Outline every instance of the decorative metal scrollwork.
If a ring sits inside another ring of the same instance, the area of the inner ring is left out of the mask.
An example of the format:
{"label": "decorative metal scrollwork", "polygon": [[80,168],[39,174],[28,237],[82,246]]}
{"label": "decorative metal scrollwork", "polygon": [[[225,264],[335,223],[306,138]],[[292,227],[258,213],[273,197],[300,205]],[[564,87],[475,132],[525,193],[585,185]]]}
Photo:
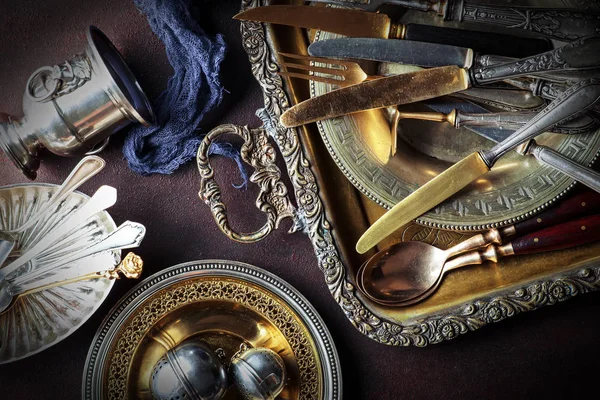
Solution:
{"label": "decorative metal scrollwork", "polygon": [[[198,151],[197,162],[201,178],[200,198],[210,207],[217,225],[230,238],[241,243],[253,243],[259,241],[268,235],[272,230],[277,228],[282,220],[289,217],[295,218],[295,210],[289,199],[287,188],[281,180],[281,172],[275,163],[276,155],[275,150],[269,142],[268,137],[263,129],[253,129],[232,125],[223,125],[211,131],[203,140]],[[257,184],[260,188],[260,193],[256,201],[256,207],[267,215],[268,219],[264,226],[254,233],[244,234],[233,231],[229,225],[226,206],[221,199],[221,192],[220,188],[214,179],[214,171],[209,163],[208,153],[211,145],[217,137],[224,134],[236,134],[244,139],[244,143],[241,149],[241,156],[244,161],[253,167],[256,171],[250,176],[250,181]],[[289,233],[294,232],[299,225],[295,224]]]}

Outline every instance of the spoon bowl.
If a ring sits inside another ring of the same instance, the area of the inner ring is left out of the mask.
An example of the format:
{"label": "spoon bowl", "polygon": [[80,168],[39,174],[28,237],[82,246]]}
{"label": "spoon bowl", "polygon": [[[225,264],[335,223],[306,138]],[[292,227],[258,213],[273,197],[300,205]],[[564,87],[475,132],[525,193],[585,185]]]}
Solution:
{"label": "spoon bowl", "polygon": [[426,243],[415,241],[409,241],[396,244],[377,254],[364,264],[359,280],[363,289],[374,301],[387,302],[392,298],[396,302],[403,302],[419,296],[428,291],[431,286],[437,281],[440,276],[441,269],[447,258],[446,252]]}
{"label": "spoon bowl", "polygon": [[432,245],[417,241],[399,242],[377,253],[362,265],[357,275],[357,282],[363,293],[372,300],[383,305],[400,304],[412,304],[420,299],[438,285],[444,272],[445,263],[451,257],[471,250],[480,248],[492,243],[499,244],[501,240],[500,232],[496,229],[491,229],[485,233],[476,235],[446,250],[442,250]]}

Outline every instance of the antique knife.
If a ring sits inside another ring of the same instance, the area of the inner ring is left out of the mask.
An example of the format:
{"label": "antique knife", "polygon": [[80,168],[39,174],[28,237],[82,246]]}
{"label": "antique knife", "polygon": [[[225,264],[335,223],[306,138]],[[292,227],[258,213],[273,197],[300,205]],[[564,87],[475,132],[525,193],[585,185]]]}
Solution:
{"label": "antique knife", "polygon": [[335,90],[299,103],[282,114],[281,121],[284,126],[291,127],[361,111],[421,101],[461,91],[471,87],[527,75],[555,71],[583,70],[597,68],[600,64],[600,35],[578,40],[554,50],[534,56],[503,64],[487,67],[473,68],[469,70],[452,66],[433,68],[402,75],[382,78]]}
{"label": "antique knife", "polygon": [[[600,100],[600,79],[590,79],[578,83],[572,86],[520,129],[506,139],[488,151],[476,152],[460,161],[418,189],[395,206],[371,226],[361,237],[357,243],[356,250],[361,254],[366,252],[386,237],[402,226],[408,223],[450,197],[475,180],[489,171],[499,158],[519,145],[532,139],[555,125],[587,112],[594,104]],[[578,174],[586,174],[589,186],[596,191],[600,191],[600,174],[590,169],[577,164],[563,157],[560,171],[571,175],[574,171]]]}
{"label": "antique knife", "polygon": [[[399,41],[376,38],[336,38],[314,42],[308,47],[308,51],[311,56],[341,59],[356,59],[421,66],[422,67],[435,67],[451,65],[455,65],[461,68],[481,68],[516,61],[512,58],[480,54],[469,48],[443,44],[405,40]],[[536,75],[542,78],[556,82],[573,81],[589,78],[600,75],[597,70],[591,70],[592,76],[586,76],[586,70],[575,74],[571,71],[566,73],[561,71]]]}
{"label": "antique knife", "polygon": [[233,19],[255,21],[286,25],[310,29],[316,29],[353,37],[390,38],[450,44],[472,48],[479,52],[514,57],[524,57],[549,50],[553,47],[550,41],[534,38],[525,38],[488,32],[478,32],[416,24],[410,24],[404,25],[393,23],[387,15],[358,10],[324,7],[314,7],[299,5],[275,5],[252,8],[235,15]]}
{"label": "antique knife", "polygon": [[333,3],[353,6],[373,11],[378,9],[384,4],[390,4],[426,12],[430,11],[436,13],[447,21],[471,22],[483,25],[493,25],[515,30],[527,30],[554,39],[569,41],[596,34],[600,31],[600,15],[596,13],[562,8],[531,8],[508,5],[496,5],[488,3],[481,3],[465,0],[442,0],[436,1],[422,0],[311,0],[315,2]]}

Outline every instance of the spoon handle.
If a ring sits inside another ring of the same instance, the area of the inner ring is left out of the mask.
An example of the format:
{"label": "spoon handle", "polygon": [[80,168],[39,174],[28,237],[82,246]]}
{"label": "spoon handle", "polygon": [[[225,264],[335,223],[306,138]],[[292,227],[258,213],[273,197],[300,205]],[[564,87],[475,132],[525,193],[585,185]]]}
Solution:
{"label": "spoon handle", "polygon": [[500,247],[502,252],[509,256],[511,252],[516,255],[537,253],[569,248],[581,245],[595,242],[600,240],[600,214],[584,217],[574,221],[552,226],[537,232],[532,233],[516,239],[510,243]]}
{"label": "spoon handle", "polygon": [[574,221],[564,223],[549,227],[514,240],[510,243],[503,245],[490,245],[482,250],[469,252],[446,262],[444,266],[444,273],[464,266],[481,264],[485,261],[497,262],[499,258],[514,255],[534,254],[549,251],[565,249],[600,241],[600,214],[587,216]]}
{"label": "spoon handle", "polygon": [[[80,251],[72,252],[65,257],[59,259],[40,268],[35,269],[14,279],[11,284],[17,286],[25,282],[29,282],[56,270],[56,269],[66,265],[103,252],[127,249],[139,247],[146,233],[146,228],[141,224],[129,221],[126,221],[113,232],[86,248]],[[61,280],[60,275],[68,276],[68,272],[64,273],[58,273],[53,277],[49,277],[55,280]],[[88,273],[103,271],[100,269],[95,271],[88,271]],[[76,273],[78,271],[71,271]]]}
{"label": "spoon handle", "polygon": [[523,235],[577,218],[597,213],[600,206],[600,193],[594,191],[586,188],[584,190],[560,202],[556,205],[530,218],[507,227],[500,229],[500,233],[503,238],[518,235]]}
{"label": "spoon handle", "polygon": [[43,217],[55,206],[84,183],[101,171],[105,167],[106,163],[102,158],[95,156],[89,156],[82,159],[73,170],[60,187],[46,204],[35,214],[31,217],[23,224],[17,228],[7,232],[12,234],[21,232],[33,226],[39,219]]}
{"label": "spoon handle", "polygon": [[64,286],[76,282],[98,278],[119,279],[123,276],[123,277],[131,279],[137,279],[141,276],[143,264],[142,259],[133,253],[129,253],[118,266],[113,269],[90,273],[65,280],[55,281],[45,279],[37,282],[34,284],[25,285],[14,291],[11,291],[11,295],[16,296],[22,296],[30,294],[60,286]]}
{"label": "spoon handle", "polygon": [[73,230],[79,227],[96,214],[110,207],[116,203],[117,197],[117,192],[115,188],[108,186],[102,186],[96,192],[85,204],[75,211],[53,230],[35,245],[19,258],[0,270],[0,281],[13,272],[48,248]]}
{"label": "spoon handle", "polygon": [[452,247],[446,250],[447,258],[449,258],[462,253],[479,248],[491,243],[500,244],[502,241],[499,231],[496,229],[492,229],[484,233],[476,235],[468,239],[463,241]]}

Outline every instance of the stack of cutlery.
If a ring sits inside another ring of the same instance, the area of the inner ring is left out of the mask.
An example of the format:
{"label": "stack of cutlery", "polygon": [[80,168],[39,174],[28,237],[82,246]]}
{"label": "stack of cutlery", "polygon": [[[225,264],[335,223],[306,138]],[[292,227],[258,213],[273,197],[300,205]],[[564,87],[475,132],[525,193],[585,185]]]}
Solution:
{"label": "stack of cutlery", "polygon": [[[292,127],[369,110],[419,102],[423,104],[442,96],[462,97],[477,105],[489,104],[490,97],[507,112],[493,112],[482,106],[480,113],[466,113],[454,110],[440,110],[430,105],[431,113],[397,113],[395,119],[412,118],[452,123],[456,127],[465,126],[497,143],[494,147],[476,152],[455,164],[397,204],[364,233],[357,243],[357,251],[363,254],[396,230],[430,210],[491,169],[503,155],[514,149],[556,169],[596,191],[600,191],[600,174],[547,147],[536,144],[534,138],[543,133],[572,134],[595,132],[598,128],[600,89],[600,14],[566,9],[527,8],[504,5],[490,5],[461,0],[369,0],[357,2],[349,0],[318,1],[360,8],[356,9],[302,5],[265,6],[244,11],[234,18],[327,31],[347,37],[316,41],[307,48],[313,61],[340,65],[368,60],[389,68],[376,76],[353,75],[354,82],[343,82],[347,77],[342,74],[336,89],[297,104],[281,115],[282,126]],[[446,21],[456,21],[467,30],[425,25],[395,23],[384,13],[376,12],[383,4],[436,13]],[[286,72],[282,74],[318,81],[328,70],[311,67],[299,67],[305,74]],[[415,66],[411,73],[393,74],[393,65]],[[516,101],[498,93],[518,93],[522,100]],[[494,24],[494,30],[484,32],[472,30]],[[322,72],[310,75],[305,71]],[[282,55],[293,58],[299,55]]]}

